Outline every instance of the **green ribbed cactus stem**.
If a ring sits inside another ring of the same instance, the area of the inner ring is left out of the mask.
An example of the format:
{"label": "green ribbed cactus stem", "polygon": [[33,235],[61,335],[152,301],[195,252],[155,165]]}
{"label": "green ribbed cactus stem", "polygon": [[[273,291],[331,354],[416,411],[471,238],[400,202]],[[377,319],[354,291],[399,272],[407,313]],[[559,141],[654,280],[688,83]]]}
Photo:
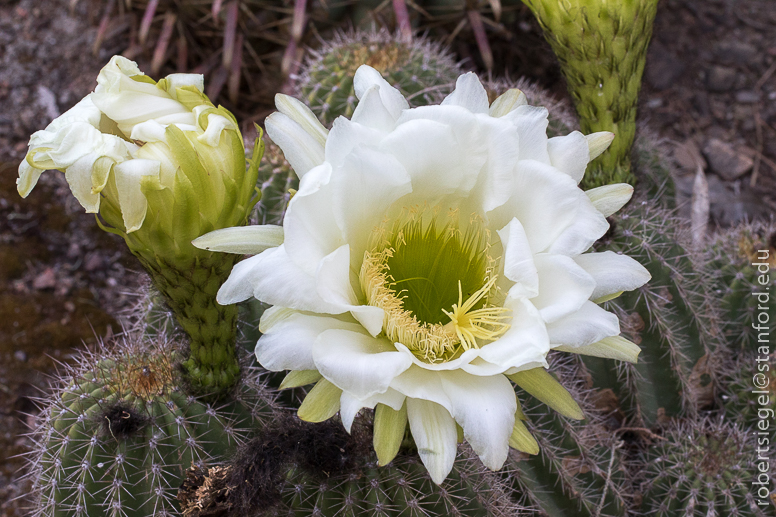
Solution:
{"label": "green ribbed cactus stem", "polygon": [[[659,517],[762,517],[774,515],[773,504],[770,500],[771,484],[769,476],[758,470],[758,455],[756,441],[750,433],[730,423],[703,421],[684,423],[668,430],[664,435],[665,440],[658,440],[644,455],[641,463],[647,467],[641,472],[644,480],[641,486],[642,499],[638,514]],[[761,485],[753,484],[761,475],[768,480]],[[757,492],[760,486],[764,487],[763,494]]]}
{"label": "green ribbed cactus stem", "polygon": [[772,273],[776,265],[776,223],[759,221],[742,225],[722,231],[713,237],[706,247],[706,256],[712,277],[713,293],[721,299],[723,328],[733,350],[756,350],[758,346],[770,343],[770,330],[776,321],[776,275]]}
{"label": "green ribbed cactus stem", "polygon": [[158,255],[152,263],[143,256],[139,256],[142,264],[151,275],[153,283],[163,295],[167,304],[172,310],[179,325],[190,337],[188,356],[181,362],[187,382],[191,384],[190,391],[200,395],[223,394],[239,381],[240,366],[235,345],[238,308],[233,305],[222,306],[216,302],[216,294],[240,256],[196,250],[192,256],[173,264]]}
{"label": "green ribbed cactus stem", "polygon": [[582,185],[590,188],[612,183],[634,183],[635,179],[631,171],[630,155],[635,133],[636,108],[653,21],[657,10],[657,0],[571,0],[564,2],[549,0],[523,0],[537,18],[559,61],[578,114],[582,132],[586,134],[601,131],[612,131],[617,135],[608,150],[590,164]]}
{"label": "green ribbed cactus stem", "polygon": [[605,303],[606,310],[613,310],[619,317],[624,336],[638,345],[642,351],[636,364],[619,363],[615,369],[609,360],[592,357],[583,357],[597,389],[612,389],[629,421],[639,426],[651,427],[671,417],[696,415],[699,409],[712,404],[717,370],[715,351],[720,349],[720,331],[718,327],[718,305],[708,286],[708,275],[701,260],[692,251],[684,222],[656,202],[635,200],[610,219],[612,226],[610,232],[597,246],[598,252],[605,249],[624,253],[636,260],[648,269],[653,278],[644,286]]}
{"label": "green ribbed cactus stem", "polygon": [[258,173],[258,185],[261,191],[261,198],[256,207],[257,224],[270,224],[281,225],[289,201],[293,191],[298,188],[299,179],[284,156],[282,151],[276,144],[268,143]]}
{"label": "green ribbed cactus stem", "polygon": [[522,498],[541,509],[545,515],[554,516],[600,517],[624,515],[631,489],[620,437],[606,427],[601,415],[592,406],[594,393],[582,384],[579,369],[574,358],[557,354],[552,354],[550,370],[560,376],[561,382],[585,411],[586,420],[582,421],[568,419],[518,389],[518,396],[522,403],[527,426],[538,442],[539,454],[531,455],[512,449],[502,475],[512,488],[513,497]]}
{"label": "green ribbed cactus stem", "polygon": [[273,396],[259,380],[258,373],[249,368],[228,401],[216,406],[186,394],[178,381],[177,354],[172,343],[144,344],[131,340],[116,343],[80,358],[80,364],[70,369],[61,378],[61,385],[53,394],[42,400],[43,410],[33,437],[36,446],[30,458],[30,474],[36,499],[33,515],[37,517],[151,517],[177,515],[178,509],[175,494],[191,464],[204,467],[224,461],[226,456],[249,438],[270,420],[275,405]]}
{"label": "green ribbed cactus stem", "polygon": [[770,411],[776,412],[776,369],[771,367],[776,359],[776,354],[772,353],[759,354],[752,351],[747,351],[735,359],[730,359],[721,381],[722,389],[721,398],[724,404],[725,418],[729,421],[736,422],[755,430],[759,421],[770,418]]}
{"label": "green ribbed cactus stem", "polygon": [[298,85],[299,94],[324,124],[329,126],[337,116],[351,117],[357,103],[353,82],[353,77],[358,67],[367,64],[378,70],[389,83],[399,89],[414,107],[438,102],[453,89],[456,80],[461,71],[450,55],[438,44],[423,38],[416,38],[409,44],[384,31],[378,32],[357,32],[353,34],[343,34],[328,42],[304,65]]}

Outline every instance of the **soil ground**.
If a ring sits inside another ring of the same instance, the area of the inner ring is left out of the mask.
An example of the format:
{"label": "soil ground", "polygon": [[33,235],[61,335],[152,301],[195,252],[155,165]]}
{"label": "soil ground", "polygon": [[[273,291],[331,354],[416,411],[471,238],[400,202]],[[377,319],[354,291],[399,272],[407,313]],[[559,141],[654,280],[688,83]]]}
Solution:
{"label": "soil ground", "polygon": [[[34,397],[44,393],[58,362],[66,362],[80,349],[121,330],[120,315],[136,302],[146,278],[119,238],[103,233],[73,198],[61,173],[47,172],[27,200],[20,199],[15,188],[16,171],[30,136],[91,91],[98,71],[110,56],[127,48],[128,31],[119,25],[108,31],[97,53],[92,53],[102,4],[83,0],[71,11],[69,0],[0,0],[0,255],[0,517],[24,515],[23,504],[15,499],[29,488],[19,475],[28,441],[23,435],[35,412]],[[714,222],[727,225],[752,217],[769,217],[776,205],[776,4],[773,0],[664,0],[660,5],[649,55],[639,115],[655,132],[672,144],[697,147],[705,156]],[[561,98],[566,95],[558,66],[536,23],[524,9],[516,20],[493,35],[494,70],[529,77]],[[457,56],[474,69],[482,64],[476,46],[464,40],[452,44]],[[677,184],[686,199],[694,172],[677,151]],[[270,112],[270,105],[232,106],[240,118]],[[730,170],[743,171],[733,178]]]}

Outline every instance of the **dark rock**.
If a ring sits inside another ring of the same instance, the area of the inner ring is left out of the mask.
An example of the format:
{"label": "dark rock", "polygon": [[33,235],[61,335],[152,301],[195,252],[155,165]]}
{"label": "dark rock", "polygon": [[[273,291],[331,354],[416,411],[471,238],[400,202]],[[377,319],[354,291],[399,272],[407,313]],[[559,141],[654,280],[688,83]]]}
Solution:
{"label": "dark rock", "polygon": [[732,145],[716,138],[712,138],[706,144],[702,150],[712,170],[723,178],[729,180],[734,180],[749,171],[753,166],[753,161],[749,156],[737,151]]}
{"label": "dark rock", "polygon": [[741,64],[748,64],[752,63],[758,58],[759,52],[756,47],[745,42],[739,41],[723,41],[717,45],[715,54],[718,61],[722,64],[732,65]]}
{"label": "dark rock", "polygon": [[686,67],[683,62],[660,45],[653,45],[648,56],[645,73],[647,82],[657,90],[664,90],[672,86],[676,80],[680,78]]}
{"label": "dark rock", "polygon": [[727,67],[715,66],[708,71],[706,82],[707,87],[710,91],[719,92],[729,91],[735,84],[737,73],[735,69]]}
{"label": "dark rock", "polygon": [[744,90],[737,92],[735,97],[737,102],[745,104],[751,104],[759,102],[760,96],[758,92],[750,90]]}

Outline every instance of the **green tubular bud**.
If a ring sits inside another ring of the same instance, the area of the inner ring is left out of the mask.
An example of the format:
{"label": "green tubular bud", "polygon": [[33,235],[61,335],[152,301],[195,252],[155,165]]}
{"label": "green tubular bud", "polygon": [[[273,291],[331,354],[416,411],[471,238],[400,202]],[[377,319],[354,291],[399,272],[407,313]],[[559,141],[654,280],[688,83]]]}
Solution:
{"label": "green tubular bud", "polygon": [[585,189],[613,183],[635,182],[631,171],[630,154],[635,134],[636,106],[653,22],[657,8],[657,0],[574,0],[563,2],[548,0],[523,0],[537,18],[559,61],[580,120],[581,131],[585,134],[611,130],[616,136],[608,150],[591,163],[583,182]]}
{"label": "green tubular bud", "polygon": [[351,117],[357,103],[353,82],[353,77],[357,68],[363,64],[371,66],[380,72],[383,77],[406,97],[413,106],[420,106],[440,101],[443,96],[451,91],[460,71],[450,55],[437,44],[423,38],[415,38],[413,42],[403,42],[387,32],[356,32],[355,34],[341,35],[330,42],[305,64],[298,86],[300,95],[324,124],[329,126],[337,116]]}
{"label": "green tubular bud", "polygon": [[273,397],[259,381],[258,372],[246,368],[243,381],[226,404],[212,405],[184,393],[178,379],[174,346],[170,343],[151,348],[133,341],[111,343],[111,351],[106,348],[80,358],[81,364],[71,368],[61,379],[60,387],[43,401],[44,407],[34,434],[35,448],[30,457],[30,477],[33,483],[34,515],[41,517],[88,517],[98,515],[130,517],[159,517],[179,514],[179,509],[175,496],[188,468],[194,464],[203,467],[221,462],[242,443],[271,420],[275,405]]}

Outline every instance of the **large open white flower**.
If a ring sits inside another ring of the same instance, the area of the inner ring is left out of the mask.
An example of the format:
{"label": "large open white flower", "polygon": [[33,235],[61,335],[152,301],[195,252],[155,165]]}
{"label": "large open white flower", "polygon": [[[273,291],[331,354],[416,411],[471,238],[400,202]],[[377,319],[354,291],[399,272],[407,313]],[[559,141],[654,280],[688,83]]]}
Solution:
{"label": "large open white flower", "polygon": [[459,77],[454,91],[439,105],[410,109],[404,97],[369,66],[361,66],[354,78],[359,103],[350,121],[340,116],[328,132],[305,106],[288,96],[277,96],[278,112],[267,118],[266,128],[300,177],[299,189],[289,203],[283,226],[284,243],[263,251],[279,229],[262,227],[221,230],[199,239],[194,244],[207,249],[258,254],[238,264],[218,294],[220,303],[235,303],[253,296],[274,306],[263,315],[256,352],[260,364],[271,370],[291,370],[284,387],[317,382],[298,411],[301,418],[319,422],[339,412],[347,430],[362,407],[375,408],[375,446],[381,465],[394,458],[408,423],[422,459],[436,483],[441,483],[452,468],[460,432],[490,469],[501,468],[510,445],[535,454],[539,448],[526,429],[511,380],[568,416],[582,418],[580,408],[545,369],[550,348],[635,361],[639,348],[619,337],[619,319],[595,303],[646,283],[650,274],[631,258],[611,252],[585,253],[609,228],[606,218],[631,198],[631,186],[615,185],[584,192],[577,186],[589,161],[611,142],[610,133],[547,138],[547,109],[527,105],[524,94],[512,89],[489,105],[487,93],[473,73]]}

